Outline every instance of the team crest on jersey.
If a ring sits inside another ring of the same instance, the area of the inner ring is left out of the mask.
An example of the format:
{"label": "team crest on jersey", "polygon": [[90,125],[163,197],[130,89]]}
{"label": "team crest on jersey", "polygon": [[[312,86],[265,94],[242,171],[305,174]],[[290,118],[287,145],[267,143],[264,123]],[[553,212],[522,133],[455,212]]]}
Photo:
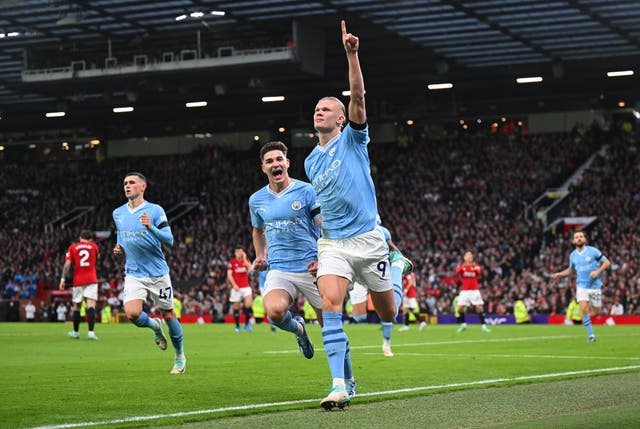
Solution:
{"label": "team crest on jersey", "polygon": [[591,257],[589,256],[588,256],[585,258],[587,262],[590,262],[591,261]]}
{"label": "team crest on jersey", "polygon": [[331,148],[329,152],[329,156],[331,156],[331,157],[335,154],[336,148],[334,147],[335,148]]}
{"label": "team crest on jersey", "polygon": [[296,211],[300,210],[302,208],[302,204],[301,202],[296,200],[297,201],[293,201],[291,205],[291,208]]}

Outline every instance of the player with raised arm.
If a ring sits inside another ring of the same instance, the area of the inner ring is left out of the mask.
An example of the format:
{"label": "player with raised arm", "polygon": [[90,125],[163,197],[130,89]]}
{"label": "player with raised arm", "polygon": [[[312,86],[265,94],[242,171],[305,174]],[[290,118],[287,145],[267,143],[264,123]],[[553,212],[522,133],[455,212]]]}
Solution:
{"label": "player with raised arm", "polygon": [[569,267],[564,270],[552,274],[551,278],[555,280],[559,278],[569,276],[572,272],[576,272],[576,300],[579,304],[582,311],[582,321],[588,335],[588,342],[592,343],[596,341],[592,325],[591,314],[596,315],[600,314],[602,303],[602,281],[601,276],[604,271],[610,267],[611,263],[597,248],[587,245],[587,238],[585,232],[579,231],[574,233],[573,238],[573,242],[575,249],[571,252],[569,260]]}
{"label": "player with raised arm", "polygon": [[97,259],[99,252],[98,246],[93,240],[93,233],[88,230],[83,230],[80,235],[80,241],[69,246],[65,256],[65,261],[59,287],[60,290],[64,290],[66,285],[66,279],[73,264],[73,287],[72,291],[73,313],[73,330],[68,333],[69,337],[75,339],[79,339],[79,327],[81,320],[80,314],[82,302],[86,298],[88,326],[88,331],[87,338],[91,340],[99,340],[94,331],[96,319],[96,302],[98,298],[98,282],[96,268]]}
{"label": "player with raised arm", "polygon": [[341,21],[342,40],[348,62],[350,98],[348,109],[349,124],[343,127],[347,120],[347,112],[342,102],[334,97],[323,97],[316,105],[314,115],[314,126],[318,134],[319,142],[305,160],[305,170],[316,192],[322,211],[322,236],[318,242],[317,284],[322,298],[323,340],[332,379],[332,387],[327,397],[322,400],[320,405],[327,410],[347,407],[355,390],[355,381],[351,364],[349,341],[343,329],[342,320],[343,303],[350,284],[355,281],[367,286],[373,303],[381,321],[393,323],[396,307],[390,276],[389,248],[383,235],[377,227],[376,218],[378,213],[375,189],[370,171],[370,163],[367,148],[369,140],[365,103],[364,82],[358,58],[359,38],[346,31],[346,23]]}
{"label": "player with raised arm", "polygon": [[290,161],[287,157],[288,149],[284,143],[277,141],[265,143],[260,152],[261,168],[268,179],[268,184],[250,196],[249,205],[253,229],[252,238],[256,257],[253,265],[255,270],[261,271],[268,270],[264,288],[262,292],[265,310],[271,323],[281,329],[295,334],[299,349],[308,360],[314,356],[314,347],[307,333],[304,319],[299,316],[292,317],[289,308],[301,292],[313,307],[322,325],[321,313],[322,301],[315,282],[315,277],[307,271],[308,264],[317,260],[317,243],[321,223],[320,210],[314,189],[307,183],[291,178],[288,173]]}
{"label": "player with raised arm", "polygon": [[173,289],[166,260],[162,250],[162,245],[173,245],[173,236],[163,207],[144,200],[144,193],[147,187],[147,179],[140,172],[127,173],[124,179],[124,192],[128,202],[112,211],[117,231],[117,243],[113,250],[115,255],[125,255],[124,308],[127,318],[138,327],[153,329],[155,343],[162,350],[167,350],[167,339],[162,328],[162,322],[158,319],[151,319],[143,309],[144,302],[150,297],[161,313],[169,329],[169,335],[175,351],[175,359],[171,374],[183,374],[186,369],[186,358],[183,351],[183,332],[182,327],[173,309]]}

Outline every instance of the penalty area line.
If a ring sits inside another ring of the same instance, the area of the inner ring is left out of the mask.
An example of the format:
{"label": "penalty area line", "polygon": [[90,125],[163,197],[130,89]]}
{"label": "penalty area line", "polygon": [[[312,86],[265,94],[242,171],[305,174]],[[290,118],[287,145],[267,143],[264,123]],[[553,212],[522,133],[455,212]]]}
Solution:
{"label": "penalty area line", "polygon": [[[197,415],[212,414],[230,411],[239,411],[293,405],[315,402],[319,402],[322,398],[318,398],[258,404],[254,404],[172,413],[136,416],[101,421],[68,423],[33,427],[29,429],[61,429],[109,425],[124,423],[147,421],[167,418],[184,417]],[[640,365],[625,366],[544,374],[493,379],[419,387],[389,390],[357,394],[361,397],[383,396],[441,389],[520,381],[557,378],[569,376],[583,375],[640,369]]]}

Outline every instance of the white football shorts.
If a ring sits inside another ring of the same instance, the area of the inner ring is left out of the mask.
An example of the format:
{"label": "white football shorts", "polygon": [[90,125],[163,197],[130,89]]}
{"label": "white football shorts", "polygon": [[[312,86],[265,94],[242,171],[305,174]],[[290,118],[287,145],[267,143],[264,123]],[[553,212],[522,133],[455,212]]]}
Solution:
{"label": "white football shorts", "polygon": [[485,304],[479,290],[464,290],[460,292],[457,306],[464,306],[466,307],[472,305],[476,306]]}
{"label": "white football shorts", "polygon": [[171,310],[173,307],[173,293],[171,280],[169,274],[157,277],[148,277],[138,278],[129,275],[125,276],[124,287],[124,296],[123,303],[137,299],[145,301],[150,296],[155,306],[163,310]]}
{"label": "white football shorts", "polygon": [[408,309],[414,309],[418,308],[417,298],[413,297],[403,297],[403,301],[402,304],[403,308]]}
{"label": "white football shorts", "polygon": [[98,300],[98,287],[97,283],[90,284],[81,286],[74,286],[72,289],[72,303],[81,303],[84,298],[89,299],[96,301]]}
{"label": "white football shorts", "polygon": [[366,287],[357,282],[352,283],[352,287],[349,291],[350,300],[353,305],[363,303],[367,301],[368,291]]}
{"label": "white football shorts", "polygon": [[602,305],[602,294],[600,288],[592,289],[576,287],[576,302],[582,302],[587,301],[594,307],[600,308]]}
{"label": "white football shorts", "polygon": [[272,290],[285,290],[291,297],[293,302],[297,299],[298,293],[302,293],[313,308],[322,309],[322,299],[319,293],[316,283],[316,278],[308,272],[295,273],[285,272],[277,270],[270,270],[267,275],[262,295],[265,296]]}
{"label": "white football shorts", "polygon": [[251,287],[245,287],[241,288],[235,289],[232,288],[230,292],[229,301],[230,302],[234,303],[243,301],[246,297],[252,297],[252,291]]}
{"label": "white football shorts", "polygon": [[377,292],[384,292],[392,289],[390,274],[389,248],[381,231],[374,229],[374,230],[343,240],[334,240],[322,238],[318,239],[318,270],[317,277],[330,274],[346,278],[351,282],[356,282],[365,285],[367,289]]}

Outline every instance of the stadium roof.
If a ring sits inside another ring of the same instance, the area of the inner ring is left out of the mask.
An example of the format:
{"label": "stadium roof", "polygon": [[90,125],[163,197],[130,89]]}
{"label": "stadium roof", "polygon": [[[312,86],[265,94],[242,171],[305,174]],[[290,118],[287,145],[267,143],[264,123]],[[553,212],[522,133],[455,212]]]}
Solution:
{"label": "stadium roof", "polygon": [[[541,110],[565,110],[611,107],[622,101],[633,106],[640,94],[638,60],[640,52],[640,2],[619,0],[489,0],[467,1],[421,0],[414,1],[364,0],[249,0],[227,1],[189,0],[152,1],[148,0],[0,0],[0,131],[83,126],[105,134],[141,133],[161,129],[168,132],[204,126],[213,129],[308,124],[315,101],[323,95],[338,95],[347,88],[346,62],[340,40],[339,19],[346,19],[348,30],[361,38],[361,59],[367,92],[369,114],[378,117],[443,118]],[[544,81],[518,85],[517,77],[542,77]],[[126,116],[113,113],[112,108],[132,106],[135,110]],[[607,77],[607,72],[630,70],[636,74],[615,78]],[[453,83],[452,89],[428,90],[427,84]],[[291,58],[272,48],[296,45]],[[263,96],[285,96],[283,102],[263,103]],[[207,107],[188,109],[185,102],[207,101]],[[45,118],[45,112],[64,111],[65,117]]]}

